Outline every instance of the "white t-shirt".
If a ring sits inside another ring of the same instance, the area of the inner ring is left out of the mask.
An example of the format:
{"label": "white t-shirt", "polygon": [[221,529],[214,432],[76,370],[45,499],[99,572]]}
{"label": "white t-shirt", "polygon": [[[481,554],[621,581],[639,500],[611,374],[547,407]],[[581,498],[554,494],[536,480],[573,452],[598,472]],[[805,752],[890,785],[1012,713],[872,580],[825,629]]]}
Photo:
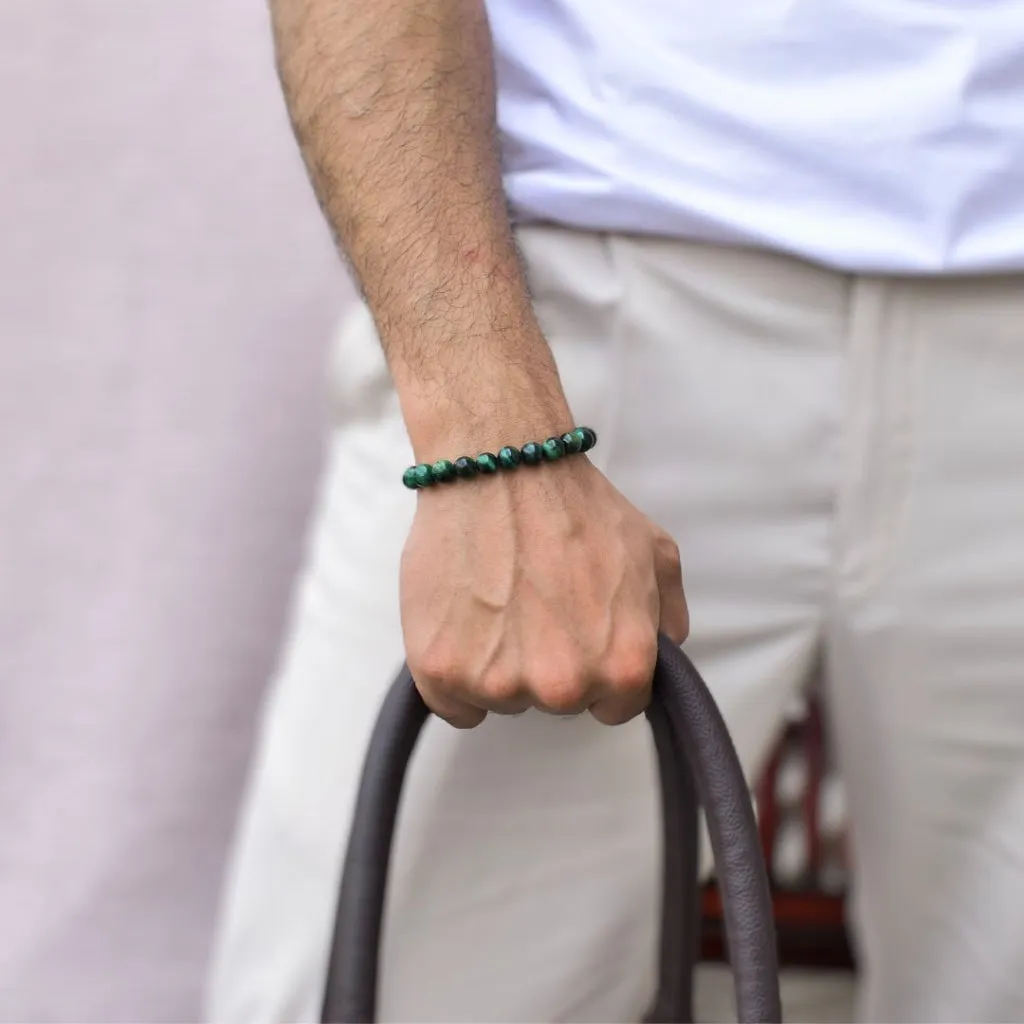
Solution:
{"label": "white t-shirt", "polygon": [[554,221],[591,229],[649,233],[771,248],[854,272],[961,273],[1024,269],[1024,0],[542,0],[489,0],[496,51],[507,191],[517,219]]}

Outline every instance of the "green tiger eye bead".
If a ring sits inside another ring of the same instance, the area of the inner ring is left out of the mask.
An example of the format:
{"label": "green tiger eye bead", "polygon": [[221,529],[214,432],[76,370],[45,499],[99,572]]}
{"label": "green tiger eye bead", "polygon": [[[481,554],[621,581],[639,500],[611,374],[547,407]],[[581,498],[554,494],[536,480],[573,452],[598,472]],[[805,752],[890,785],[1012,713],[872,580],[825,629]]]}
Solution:
{"label": "green tiger eye bead", "polygon": [[416,476],[416,466],[410,466],[403,474],[402,480],[404,485],[410,489],[418,489],[420,485],[417,481]]}
{"label": "green tiger eye bead", "polygon": [[560,437],[551,437],[544,441],[542,447],[543,457],[549,461],[555,461],[561,458],[565,455],[565,446]]}
{"label": "green tiger eye bead", "polygon": [[575,431],[583,435],[583,444],[581,448],[581,452],[587,452],[593,448],[597,442],[597,434],[592,428],[586,427],[580,427]]}
{"label": "green tiger eye bead", "polygon": [[583,437],[574,430],[566,433],[561,436],[567,454],[574,454],[579,453],[582,449]]}
{"label": "green tiger eye bead", "polygon": [[502,468],[507,469],[513,469],[517,467],[521,464],[522,458],[520,451],[516,448],[511,446],[505,446],[500,449],[498,453],[498,460]]}
{"label": "green tiger eye bead", "polygon": [[441,459],[434,463],[432,467],[432,471],[433,477],[436,482],[445,483],[455,480],[455,470],[451,461],[446,459]]}
{"label": "green tiger eye bead", "polygon": [[475,460],[467,456],[463,456],[455,460],[453,468],[457,477],[464,479],[469,479],[475,477],[478,471]]}
{"label": "green tiger eye bead", "polygon": [[476,458],[476,463],[478,471],[483,474],[490,474],[497,473],[499,469],[499,465],[497,457],[493,454],[488,452],[480,453]]}
{"label": "green tiger eye bead", "polygon": [[522,461],[528,465],[536,465],[543,461],[543,455],[541,445],[535,442],[528,442],[522,446],[521,451]]}
{"label": "green tiger eye bead", "polygon": [[414,469],[414,475],[418,488],[425,488],[431,486],[434,481],[432,467],[428,464],[418,464]]}

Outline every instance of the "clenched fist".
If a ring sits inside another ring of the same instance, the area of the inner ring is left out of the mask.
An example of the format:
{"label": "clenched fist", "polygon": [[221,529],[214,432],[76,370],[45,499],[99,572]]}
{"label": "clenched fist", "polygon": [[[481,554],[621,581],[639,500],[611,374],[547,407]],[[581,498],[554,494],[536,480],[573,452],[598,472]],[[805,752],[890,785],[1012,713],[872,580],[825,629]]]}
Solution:
{"label": "clenched fist", "polygon": [[689,625],[676,542],[628,502],[585,457],[577,456],[558,463],[422,490],[401,565],[401,612],[407,659],[418,688],[430,709],[456,727],[474,727],[490,712],[514,714],[532,707],[554,714],[570,715],[589,710],[599,721],[613,726],[642,713],[649,701],[659,630],[678,643],[685,639]]}

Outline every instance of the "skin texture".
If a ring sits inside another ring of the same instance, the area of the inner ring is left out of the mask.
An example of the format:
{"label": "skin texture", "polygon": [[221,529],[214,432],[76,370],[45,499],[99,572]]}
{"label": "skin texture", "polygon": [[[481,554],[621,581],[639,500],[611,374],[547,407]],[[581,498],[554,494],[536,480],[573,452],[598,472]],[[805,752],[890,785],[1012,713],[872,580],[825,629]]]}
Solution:
{"label": "skin texture", "polygon": [[[374,316],[418,462],[494,449],[511,440],[560,433],[575,425],[548,345],[534,317],[508,219],[498,157],[492,49],[482,0],[271,0],[278,66],[295,132],[323,211]],[[609,725],[639,714],[648,703],[658,629],[680,643],[687,636],[688,620],[676,543],[624,498],[584,455],[551,465],[418,492],[416,517],[404,550],[401,572],[402,623],[407,658],[417,685],[432,710],[458,727],[476,726],[488,712],[515,713],[534,706],[558,715],[589,711]]]}

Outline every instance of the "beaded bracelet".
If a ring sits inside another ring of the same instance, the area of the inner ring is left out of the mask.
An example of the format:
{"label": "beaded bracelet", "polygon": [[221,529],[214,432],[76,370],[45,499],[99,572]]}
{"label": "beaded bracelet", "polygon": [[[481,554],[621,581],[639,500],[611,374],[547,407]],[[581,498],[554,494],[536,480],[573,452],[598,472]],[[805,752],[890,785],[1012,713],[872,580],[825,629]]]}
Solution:
{"label": "beaded bracelet", "polygon": [[432,464],[426,463],[411,466],[403,473],[403,485],[413,490],[429,487],[438,483],[449,483],[459,479],[471,479],[479,474],[488,475],[497,473],[501,470],[513,470],[522,465],[535,466],[545,462],[554,462],[568,455],[589,452],[597,443],[596,431],[588,427],[578,427],[560,436],[551,437],[543,442],[528,442],[520,448],[509,446],[502,447],[496,455],[486,451],[475,457],[464,456],[453,460],[442,459]]}

